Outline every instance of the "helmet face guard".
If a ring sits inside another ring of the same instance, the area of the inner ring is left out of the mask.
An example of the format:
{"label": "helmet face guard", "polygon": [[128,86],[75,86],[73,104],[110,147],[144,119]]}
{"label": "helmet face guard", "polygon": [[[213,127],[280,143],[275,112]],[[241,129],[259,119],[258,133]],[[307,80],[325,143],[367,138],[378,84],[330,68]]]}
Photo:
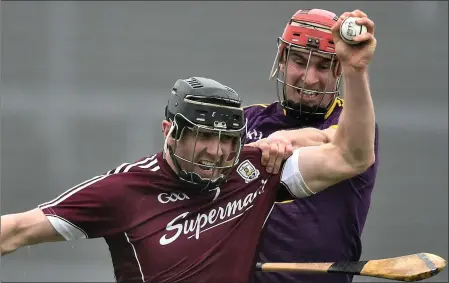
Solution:
{"label": "helmet face guard", "polygon": [[[182,98],[178,95],[167,107],[166,114],[167,120],[171,120],[172,124],[164,144],[164,150],[165,154],[169,154],[176,168],[178,174],[180,178],[188,183],[201,189],[211,188],[213,186],[217,186],[226,180],[227,176],[233,167],[239,162],[239,158],[246,136],[246,123],[243,119],[243,110],[240,106],[240,101],[229,101],[229,97],[218,95],[207,96],[203,95],[186,95]],[[215,152],[214,160],[208,160],[207,164],[201,163],[197,159],[197,154],[204,150],[204,144],[202,145],[203,149],[198,149],[199,139],[206,141],[212,140],[216,141],[207,146],[209,152]],[[231,144],[230,154],[226,160],[219,156],[220,147],[224,143]],[[188,139],[194,143],[188,145],[188,155],[186,151],[186,145],[183,146],[184,149],[182,153],[179,145]],[[195,168],[207,171],[207,178],[195,172]],[[217,146],[211,150],[210,146]],[[169,143],[169,139],[174,140]]]}
{"label": "helmet face guard", "polygon": [[[227,176],[231,170],[239,161],[239,157],[244,144],[244,140],[246,136],[246,123],[242,128],[235,130],[212,129],[208,127],[196,124],[192,124],[187,118],[178,113],[172,123],[169,134],[166,138],[164,147],[164,151],[169,153],[178,172],[179,177],[183,180],[193,185],[198,185],[205,189],[213,186],[217,186],[225,181]],[[198,140],[205,135],[208,137],[217,138],[215,158],[211,164],[203,164],[196,161],[197,144]],[[178,146],[186,134],[193,136],[195,141],[191,149],[191,156],[182,156],[178,151]],[[221,160],[218,154],[221,143],[231,140],[233,149],[227,160]],[[201,176],[192,169],[196,166],[202,168],[211,170],[209,178]],[[172,145],[169,145],[168,139],[172,137],[174,141]],[[192,126],[185,125],[185,121],[192,125]],[[221,171],[219,175],[215,176],[217,171]]]}
{"label": "helmet face guard", "polygon": [[[305,119],[314,118],[324,118],[338,95],[341,75],[337,74],[340,72],[340,66],[336,56],[334,43],[331,31],[330,29],[337,19],[335,14],[324,10],[314,9],[311,10],[299,10],[292,18],[287,25],[282,36],[278,40],[278,50],[270,75],[270,79],[276,78],[276,89],[278,98],[282,106],[286,109],[287,113],[296,117]],[[330,60],[328,75],[324,89],[320,90],[306,89],[305,84],[312,56],[318,56]],[[302,53],[307,55],[307,61],[301,87],[287,83],[288,68],[289,60],[294,52]],[[321,101],[315,106],[308,106],[302,103],[304,95],[313,95],[321,95]],[[295,103],[287,98],[287,87],[294,89],[298,92],[300,101]],[[337,78],[335,89],[328,91],[328,85],[332,74]],[[325,106],[321,105],[326,95],[332,96],[330,103]],[[282,72],[281,70],[281,64],[285,64]]]}

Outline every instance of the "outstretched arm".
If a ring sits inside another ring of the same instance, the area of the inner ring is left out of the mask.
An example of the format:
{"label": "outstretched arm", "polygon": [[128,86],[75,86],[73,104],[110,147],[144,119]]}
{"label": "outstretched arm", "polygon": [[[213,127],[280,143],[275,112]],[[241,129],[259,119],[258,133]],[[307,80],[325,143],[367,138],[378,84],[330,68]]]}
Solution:
{"label": "outstretched arm", "polygon": [[20,248],[26,246],[46,242],[63,241],[64,239],[53,227],[43,212],[38,208],[26,212],[1,216],[0,250],[1,256],[11,253]]}
{"label": "outstretched arm", "polygon": [[[60,194],[57,198],[39,205],[38,208],[26,212],[1,216],[0,250],[2,255],[8,254],[22,247],[47,242],[103,237],[122,232],[130,225],[124,209],[129,206],[124,200],[130,200],[130,193],[126,190],[127,184],[122,174],[104,174],[85,181]],[[126,191],[128,198],[123,197]]]}

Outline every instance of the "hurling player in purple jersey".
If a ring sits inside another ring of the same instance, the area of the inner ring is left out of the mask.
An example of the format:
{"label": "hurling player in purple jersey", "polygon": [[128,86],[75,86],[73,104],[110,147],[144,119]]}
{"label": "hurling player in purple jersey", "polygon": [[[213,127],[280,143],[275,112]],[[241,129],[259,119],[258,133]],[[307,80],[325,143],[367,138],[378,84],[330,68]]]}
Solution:
{"label": "hurling player in purple jersey", "polygon": [[[288,140],[283,130],[303,128],[309,136],[320,135],[320,130],[326,131],[331,137],[339,120],[343,118],[342,110],[349,102],[339,98],[339,82],[343,79],[345,96],[350,92],[358,92],[369,88],[367,80],[367,69],[369,61],[364,61],[364,55],[372,51],[372,44],[358,45],[351,46],[339,40],[339,35],[330,32],[338,18],[334,13],[318,9],[298,10],[289,21],[278,43],[278,51],[270,77],[277,80],[278,101],[268,105],[253,105],[245,108],[245,116],[248,120],[247,142],[261,144],[268,148],[270,140]],[[258,256],[260,261],[321,262],[343,260],[359,261],[362,251],[361,236],[368,212],[378,166],[378,137],[376,128],[376,137],[374,142],[376,157],[376,162],[360,175],[333,185],[324,192],[311,197],[276,203],[266,224]],[[352,281],[352,275],[332,275],[281,273],[266,273],[256,272],[253,282],[259,283],[290,282],[305,282],[312,283],[323,282],[344,283]],[[353,15],[360,17],[367,17],[363,12],[354,11]],[[273,166],[272,162],[266,167],[269,172]],[[264,142],[256,142],[261,138],[267,138]],[[343,18],[351,15],[343,13]]]}
{"label": "hurling player in purple jersey", "polygon": [[[211,79],[197,77],[177,80],[168,101],[162,126],[165,141],[162,151],[133,162],[126,163],[74,186],[54,199],[41,204],[36,208],[25,212],[1,216],[0,255],[8,254],[24,246],[47,242],[94,238],[104,238],[109,247],[116,280],[122,282],[248,282],[255,267],[255,255],[262,229],[275,201],[308,197],[319,193],[327,187],[365,171],[375,161],[374,146],[375,121],[373,104],[366,77],[356,76],[346,82],[349,86],[346,99],[346,106],[332,140],[319,146],[302,147],[294,143],[291,154],[280,142],[277,151],[268,150],[268,157],[275,155],[284,159],[279,175],[268,173],[262,163],[262,154],[267,155],[267,150],[243,145],[246,134],[246,122],[239,95],[234,90]],[[359,54],[359,59],[368,62],[375,51],[374,25],[367,17],[360,22],[368,26],[369,33],[358,38],[371,46],[371,51]],[[289,132],[292,143],[299,141],[301,130]],[[338,34],[340,19],[333,28],[333,33]]]}

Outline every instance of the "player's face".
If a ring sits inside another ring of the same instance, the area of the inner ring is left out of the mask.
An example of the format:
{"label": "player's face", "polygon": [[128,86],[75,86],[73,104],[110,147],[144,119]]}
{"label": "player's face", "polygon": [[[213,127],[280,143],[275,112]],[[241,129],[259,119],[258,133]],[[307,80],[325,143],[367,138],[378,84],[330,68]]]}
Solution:
{"label": "player's face", "polygon": [[[203,178],[210,179],[216,179],[221,173],[222,175],[224,169],[214,169],[196,164],[201,164],[212,167],[215,166],[224,166],[230,163],[235,156],[238,145],[238,137],[234,136],[230,136],[222,133],[219,138],[218,133],[212,132],[198,131],[185,127],[182,136],[176,143],[175,151],[176,155],[192,162],[178,160],[182,168],[188,172],[194,172]],[[169,142],[173,147],[175,141],[170,137]]]}
{"label": "player's face", "polygon": [[[291,51],[288,59],[285,83],[301,88],[304,82],[304,89],[319,91],[334,91],[336,87],[337,79],[335,72],[333,70],[335,67],[335,59],[330,70],[331,63],[331,59],[312,54],[306,75],[306,70],[309,54],[307,53],[296,51]],[[325,107],[332,101],[333,96],[329,94],[305,94],[304,92],[300,95],[301,91],[292,87],[286,86],[286,95],[288,100],[291,100],[295,103],[300,103],[312,107],[318,106]],[[285,73],[285,64],[281,64],[281,71]]]}

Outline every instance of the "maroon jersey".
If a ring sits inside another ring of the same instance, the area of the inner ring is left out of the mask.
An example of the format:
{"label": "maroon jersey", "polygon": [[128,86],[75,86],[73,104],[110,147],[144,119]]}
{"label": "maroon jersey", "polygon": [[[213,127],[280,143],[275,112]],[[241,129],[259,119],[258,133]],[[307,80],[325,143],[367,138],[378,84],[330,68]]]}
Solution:
{"label": "maroon jersey", "polygon": [[261,155],[259,149],[245,148],[242,152],[239,163],[228,177],[227,182],[211,190],[192,190],[187,187],[185,182],[180,181],[160,153],[131,164],[124,164],[100,176],[95,177],[72,188],[53,200],[39,206],[59,233],[67,240],[82,238],[94,238],[103,237],[108,244],[117,281],[182,282],[247,282],[255,266],[254,257],[261,230],[275,200],[280,182],[280,174],[276,175],[267,174],[264,167],[260,163]]}

